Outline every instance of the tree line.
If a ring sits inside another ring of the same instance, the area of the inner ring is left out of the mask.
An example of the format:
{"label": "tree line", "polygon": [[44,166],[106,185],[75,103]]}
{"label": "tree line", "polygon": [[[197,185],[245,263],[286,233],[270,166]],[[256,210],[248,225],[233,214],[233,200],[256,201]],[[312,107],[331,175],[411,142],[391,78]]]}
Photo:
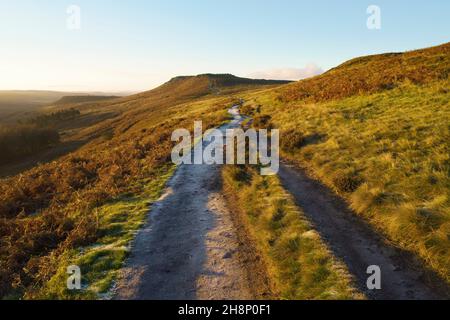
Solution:
{"label": "tree line", "polygon": [[17,125],[0,127],[0,164],[5,164],[18,159],[22,157],[31,155],[37,152],[56,144],[60,141],[60,137],[58,131],[50,128],[43,128],[32,125],[19,124]]}
{"label": "tree line", "polygon": [[60,122],[65,121],[72,120],[77,117],[81,114],[79,110],[73,108],[65,110],[62,110],[48,114],[43,114],[25,121],[25,124],[35,125],[39,127],[52,127],[58,125]]}
{"label": "tree line", "polygon": [[76,109],[73,108],[59,111],[48,114],[43,114],[27,120],[18,121],[17,125],[8,125],[0,126],[0,165],[6,164],[18,160],[23,157],[32,155],[38,152],[48,148],[60,142],[60,135],[55,127],[63,121],[72,120],[80,115],[80,111]]}

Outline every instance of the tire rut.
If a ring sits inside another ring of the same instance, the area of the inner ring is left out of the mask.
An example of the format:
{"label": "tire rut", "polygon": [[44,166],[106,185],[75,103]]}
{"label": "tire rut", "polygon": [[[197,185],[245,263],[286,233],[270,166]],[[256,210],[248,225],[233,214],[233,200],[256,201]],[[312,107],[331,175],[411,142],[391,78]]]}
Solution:
{"label": "tire rut", "polygon": [[[420,262],[410,254],[392,246],[384,240],[360,217],[350,210],[344,201],[336,196],[323,185],[307,176],[303,171],[288,164],[282,163],[279,174],[283,185],[293,196],[296,202],[328,245],[334,255],[346,264],[350,272],[354,277],[357,287],[370,299],[414,300],[425,299],[448,299],[447,288],[436,287],[432,284],[439,278],[430,271],[423,269]],[[381,268],[381,290],[369,290],[366,283],[369,276],[366,269],[373,264]]]}

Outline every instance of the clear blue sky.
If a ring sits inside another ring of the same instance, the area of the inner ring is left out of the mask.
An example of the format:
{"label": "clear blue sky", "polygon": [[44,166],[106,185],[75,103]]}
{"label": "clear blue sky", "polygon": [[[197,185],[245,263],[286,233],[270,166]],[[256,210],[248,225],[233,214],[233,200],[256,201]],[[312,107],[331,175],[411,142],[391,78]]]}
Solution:
{"label": "clear blue sky", "polygon": [[[84,91],[90,90],[117,91],[138,91],[151,88],[174,76],[204,73],[232,73],[240,76],[259,75],[271,75],[304,68],[308,65],[325,70],[356,56],[385,52],[410,50],[439,44],[450,41],[450,1],[446,0],[382,0],[344,0],[340,1],[262,0],[163,0],[159,1],[141,0],[116,1],[112,0],[0,0],[0,89],[38,89]],[[81,30],[71,31],[66,27],[67,7],[76,3],[81,9]],[[365,10],[373,3],[381,8],[382,30],[369,30],[366,26],[368,15]]]}

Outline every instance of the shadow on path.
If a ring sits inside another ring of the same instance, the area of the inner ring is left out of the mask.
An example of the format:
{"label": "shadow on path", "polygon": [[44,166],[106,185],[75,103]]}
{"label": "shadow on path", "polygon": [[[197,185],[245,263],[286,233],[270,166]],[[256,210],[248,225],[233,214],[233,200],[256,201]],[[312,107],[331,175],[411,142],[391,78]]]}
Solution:
{"label": "shadow on path", "polygon": [[[318,182],[310,178],[301,170],[286,164],[281,164],[279,175],[284,186],[294,197],[296,202],[313,224],[315,229],[319,232],[334,254],[345,263],[355,278],[357,287],[371,299],[443,299],[448,298],[444,292],[445,288],[432,289],[425,284],[437,280],[437,276],[428,271],[424,273],[419,263],[412,258],[411,254],[395,248],[383,241],[377,233],[360,217],[350,210],[344,201]],[[381,269],[382,290],[368,290],[366,282],[369,276],[366,272],[370,265],[378,265]]]}

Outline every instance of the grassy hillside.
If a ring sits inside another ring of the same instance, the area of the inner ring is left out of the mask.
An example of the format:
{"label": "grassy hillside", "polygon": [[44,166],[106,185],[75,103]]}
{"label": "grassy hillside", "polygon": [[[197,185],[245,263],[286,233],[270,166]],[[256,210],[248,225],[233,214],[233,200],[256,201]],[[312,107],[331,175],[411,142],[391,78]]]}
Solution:
{"label": "grassy hillside", "polygon": [[450,83],[448,78],[450,67],[450,43],[441,46],[400,54],[388,54],[354,59],[320,76],[255,95],[247,95],[246,112],[255,114],[256,119],[262,119],[281,130],[282,155],[287,159],[306,169],[310,174],[330,187],[347,200],[353,209],[396,244],[419,255],[426,264],[450,283]]}
{"label": "grassy hillside", "polygon": [[415,85],[426,84],[430,82],[440,80],[444,81],[448,79],[450,60],[450,43],[423,50],[419,50],[403,53],[393,53],[362,57],[351,60],[321,75],[305,81],[300,81],[281,88],[278,93],[278,99],[286,104],[293,101],[307,103],[334,100],[361,94],[371,94],[393,89],[406,82]]}
{"label": "grassy hillside", "polygon": [[7,90],[5,91],[0,91],[0,105],[25,105],[23,106],[32,105],[43,105],[51,103],[59,99],[65,95],[71,95],[68,93],[52,91],[21,91]]}
{"label": "grassy hillside", "polygon": [[46,91],[0,91],[0,123],[14,123],[23,116],[29,113],[37,112],[42,107],[53,102],[62,97],[65,93]]}
{"label": "grassy hillside", "polygon": [[[35,116],[47,106],[52,104],[56,101],[62,99],[63,103],[66,100],[75,102],[76,97],[71,96],[92,97],[92,98],[100,96],[94,93],[89,95],[79,93],[75,93],[52,91],[35,91],[31,90],[27,91],[11,90],[0,91],[0,124],[13,124],[20,120]],[[79,97],[77,102],[82,102]]]}
{"label": "grassy hillside", "polygon": [[[78,298],[95,297],[109,288],[127,253],[127,244],[143,221],[148,204],[157,198],[172,170],[170,155],[173,144],[170,139],[173,130],[179,128],[193,128],[193,120],[203,120],[204,127],[217,126],[228,120],[227,110],[233,102],[232,96],[221,95],[219,91],[238,92],[249,88],[248,83],[224,88],[213,84],[209,75],[174,80],[154,90],[129,97],[117,99],[112,102],[106,101],[84,104],[77,107],[84,116],[111,113],[115,115],[92,125],[79,129],[71,135],[73,139],[90,139],[88,143],[78,150],[53,162],[41,165],[19,175],[0,181],[0,297],[51,298]],[[76,262],[82,267],[83,275],[89,279],[86,289],[80,295],[68,292],[58,278],[65,274],[65,267]],[[253,88],[261,88],[256,85],[249,85]]]}
{"label": "grassy hillside", "polygon": [[[206,75],[179,77],[175,78],[155,89],[135,95],[113,99],[96,99],[96,101],[80,102],[86,97],[75,94],[68,95],[60,101],[67,102],[63,104],[53,103],[56,99],[54,94],[63,95],[63,93],[55,93],[47,98],[47,104],[51,98],[52,105],[45,107],[41,106],[28,113],[18,113],[2,119],[11,123],[15,123],[19,120],[26,122],[50,123],[52,129],[58,130],[61,137],[61,143],[50,149],[16,160],[13,164],[0,165],[0,177],[15,175],[40,163],[52,161],[64,154],[75,150],[90,141],[100,138],[114,135],[114,129],[117,125],[132,126],[140,116],[145,117],[149,107],[160,107],[187,102],[209,95],[218,96],[224,95],[265,86],[272,86],[287,83],[283,81],[257,80],[236,77],[231,75],[221,75],[207,74]],[[79,111],[80,115],[67,119],[54,116],[73,109]],[[34,97],[33,92],[27,92],[27,97]],[[34,92],[46,96],[43,92]]]}

